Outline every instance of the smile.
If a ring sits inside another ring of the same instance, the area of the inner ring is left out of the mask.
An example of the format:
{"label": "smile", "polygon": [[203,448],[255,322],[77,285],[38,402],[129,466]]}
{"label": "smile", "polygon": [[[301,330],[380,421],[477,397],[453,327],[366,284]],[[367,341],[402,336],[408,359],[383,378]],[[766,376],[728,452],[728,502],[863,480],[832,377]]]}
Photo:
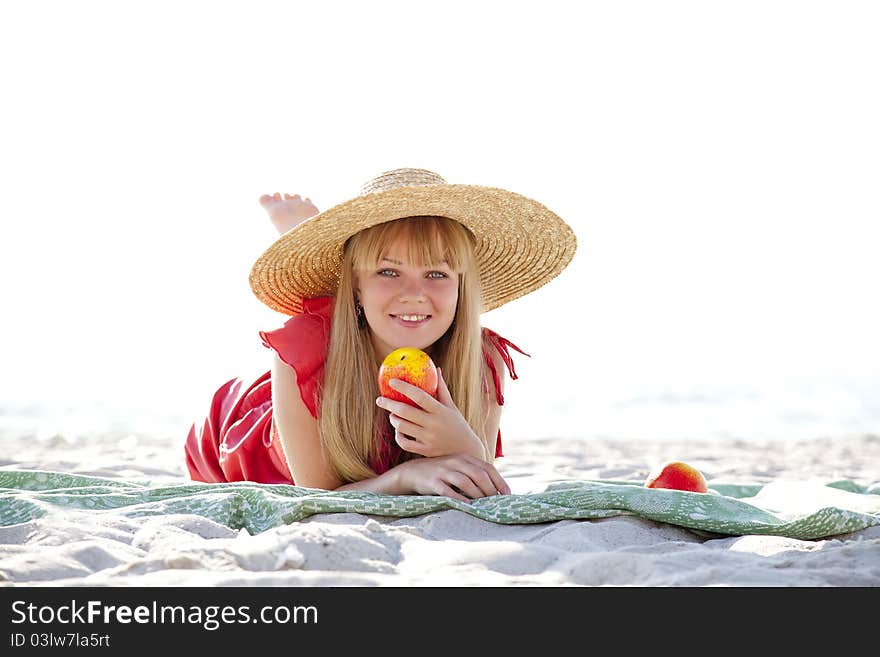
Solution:
{"label": "smile", "polygon": [[389,315],[400,324],[411,327],[418,326],[422,324],[431,318],[431,315],[417,314],[408,314],[404,315]]}

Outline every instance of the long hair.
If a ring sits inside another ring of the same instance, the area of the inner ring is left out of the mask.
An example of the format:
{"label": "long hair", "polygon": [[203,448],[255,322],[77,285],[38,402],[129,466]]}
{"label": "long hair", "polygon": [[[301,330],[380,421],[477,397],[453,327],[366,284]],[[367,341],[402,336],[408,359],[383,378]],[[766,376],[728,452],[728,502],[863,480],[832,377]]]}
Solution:
{"label": "long hair", "polygon": [[325,367],[319,422],[323,451],[334,473],[345,483],[377,476],[371,465],[379,453],[387,421],[387,412],[376,406],[378,369],[370,338],[369,327],[359,328],[355,308],[355,272],[377,267],[389,243],[402,235],[407,245],[409,262],[421,267],[444,261],[459,275],[458,301],[452,325],[432,346],[432,359],[441,369],[453,400],[477,435],[482,438],[488,407],[483,397],[484,391],[481,328],[479,322],[482,304],[478,265],[474,254],[473,237],[460,223],[444,217],[420,216],[401,219],[381,224],[357,233],[346,242],[341,274],[334,304],[329,351]]}

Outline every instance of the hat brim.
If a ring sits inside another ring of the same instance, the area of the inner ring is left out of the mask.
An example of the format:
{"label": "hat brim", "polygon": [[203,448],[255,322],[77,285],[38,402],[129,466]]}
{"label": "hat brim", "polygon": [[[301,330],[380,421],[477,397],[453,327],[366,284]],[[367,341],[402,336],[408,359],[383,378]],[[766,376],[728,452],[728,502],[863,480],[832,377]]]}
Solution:
{"label": "hat brim", "polygon": [[561,218],[537,201],[503,189],[479,186],[444,184],[402,187],[360,196],[335,206],[305,221],[281,236],[253,264],[249,279],[253,292],[264,304],[281,313],[292,315],[302,312],[302,299],[334,295],[338,286],[345,241],[359,231],[386,222],[412,216],[437,215],[456,220],[469,229],[476,239],[475,254],[479,264],[484,313],[540,288],[558,275],[572,260],[577,244],[574,232]]}

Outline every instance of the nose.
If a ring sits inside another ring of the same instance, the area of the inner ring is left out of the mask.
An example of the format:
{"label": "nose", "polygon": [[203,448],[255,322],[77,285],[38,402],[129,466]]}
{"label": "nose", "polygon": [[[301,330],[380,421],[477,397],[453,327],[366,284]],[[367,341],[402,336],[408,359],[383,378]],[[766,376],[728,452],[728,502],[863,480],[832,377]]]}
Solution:
{"label": "nose", "polygon": [[398,291],[398,301],[403,302],[410,302],[423,303],[427,299],[425,291],[420,279],[406,281]]}

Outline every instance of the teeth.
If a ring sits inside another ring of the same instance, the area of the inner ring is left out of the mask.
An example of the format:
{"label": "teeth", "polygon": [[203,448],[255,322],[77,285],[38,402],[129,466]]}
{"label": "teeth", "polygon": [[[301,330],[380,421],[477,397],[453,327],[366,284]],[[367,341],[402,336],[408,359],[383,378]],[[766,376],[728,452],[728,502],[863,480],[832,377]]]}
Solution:
{"label": "teeth", "polygon": [[427,315],[398,315],[399,318],[405,321],[421,321],[427,318]]}

